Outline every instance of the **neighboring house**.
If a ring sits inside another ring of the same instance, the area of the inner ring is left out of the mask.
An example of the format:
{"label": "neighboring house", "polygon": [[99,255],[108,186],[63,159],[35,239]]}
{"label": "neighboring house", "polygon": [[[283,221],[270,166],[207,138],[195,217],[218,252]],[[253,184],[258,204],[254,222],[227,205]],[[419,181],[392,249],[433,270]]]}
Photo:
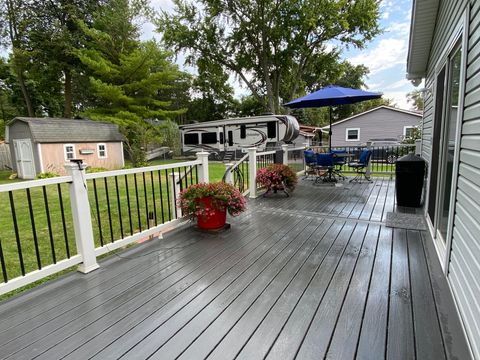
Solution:
{"label": "neighboring house", "polygon": [[[332,124],[332,146],[357,146],[365,143],[371,139],[396,139],[400,141],[411,133],[412,129],[419,126],[421,121],[422,115],[418,113],[387,106],[381,106],[355,115]],[[328,131],[328,126],[321,129]]]}
{"label": "neighboring house", "polygon": [[123,137],[118,130],[118,126],[114,124],[81,119],[37,118],[17,117],[6,128],[6,139],[10,146],[13,170],[18,173],[19,178],[28,179],[33,179],[37,174],[45,172],[53,172],[59,174],[65,174],[64,165],[72,159],[82,159],[91,167],[99,167],[109,169],[117,169],[124,166],[123,147]]}
{"label": "neighboring house", "polygon": [[299,124],[300,129],[299,134],[293,142],[293,147],[299,147],[303,146],[308,143],[310,146],[314,143],[319,143],[321,140],[322,128],[313,126]]}
{"label": "neighboring house", "polygon": [[480,0],[429,0],[425,1],[414,1],[407,69],[407,77],[417,84],[425,79],[425,108],[422,132],[423,136],[422,155],[428,163],[428,178],[425,201],[426,217],[443,270],[450,286],[475,358],[480,359]]}

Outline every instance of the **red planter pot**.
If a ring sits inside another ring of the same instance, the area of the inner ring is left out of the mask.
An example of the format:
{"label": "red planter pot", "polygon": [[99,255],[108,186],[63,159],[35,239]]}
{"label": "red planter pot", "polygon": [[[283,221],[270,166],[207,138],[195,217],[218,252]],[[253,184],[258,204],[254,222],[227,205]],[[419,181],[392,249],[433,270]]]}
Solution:
{"label": "red planter pot", "polygon": [[[225,226],[226,222],[226,209],[221,210],[215,209],[210,211],[208,215],[203,214],[197,217],[197,224],[198,228],[208,230],[212,230],[219,229]],[[197,201],[202,207],[212,209],[212,202],[211,198],[206,198],[198,199]]]}

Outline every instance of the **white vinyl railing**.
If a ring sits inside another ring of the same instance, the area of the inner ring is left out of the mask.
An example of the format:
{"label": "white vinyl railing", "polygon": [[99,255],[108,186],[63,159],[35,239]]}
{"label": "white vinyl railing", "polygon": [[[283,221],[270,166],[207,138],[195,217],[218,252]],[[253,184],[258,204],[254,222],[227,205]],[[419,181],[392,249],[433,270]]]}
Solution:
{"label": "white vinyl railing", "polygon": [[2,228],[0,235],[0,295],[4,294],[78,264],[79,272],[87,273],[98,268],[97,257],[143,239],[159,236],[164,229],[176,226],[179,222],[182,214],[177,206],[177,199],[181,190],[194,183],[209,183],[208,162],[208,152],[197,153],[197,159],[193,161],[139,168],[86,174],[84,164],[66,164],[68,176],[0,185],[0,224]]}

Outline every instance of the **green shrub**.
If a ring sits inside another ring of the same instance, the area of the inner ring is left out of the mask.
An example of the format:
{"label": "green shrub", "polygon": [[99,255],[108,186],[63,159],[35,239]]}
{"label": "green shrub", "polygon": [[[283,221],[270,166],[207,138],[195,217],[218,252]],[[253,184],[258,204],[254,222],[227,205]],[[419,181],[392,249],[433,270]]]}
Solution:
{"label": "green shrub", "polygon": [[45,173],[41,173],[36,176],[36,179],[44,179],[56,177],[60,176],[60,175],[54,172],[43,172]]}

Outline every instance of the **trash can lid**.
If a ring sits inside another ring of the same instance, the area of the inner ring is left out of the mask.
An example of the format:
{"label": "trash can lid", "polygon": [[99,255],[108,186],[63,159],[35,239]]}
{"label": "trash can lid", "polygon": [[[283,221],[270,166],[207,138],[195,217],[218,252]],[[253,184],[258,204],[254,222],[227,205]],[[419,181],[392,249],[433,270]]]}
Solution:
{"label": "trash can lid", "polygon": [[414,153],[410,153],[397,159],[396,162],[423,162],[424,164],[425,160],[421,157],[413,154]]}

